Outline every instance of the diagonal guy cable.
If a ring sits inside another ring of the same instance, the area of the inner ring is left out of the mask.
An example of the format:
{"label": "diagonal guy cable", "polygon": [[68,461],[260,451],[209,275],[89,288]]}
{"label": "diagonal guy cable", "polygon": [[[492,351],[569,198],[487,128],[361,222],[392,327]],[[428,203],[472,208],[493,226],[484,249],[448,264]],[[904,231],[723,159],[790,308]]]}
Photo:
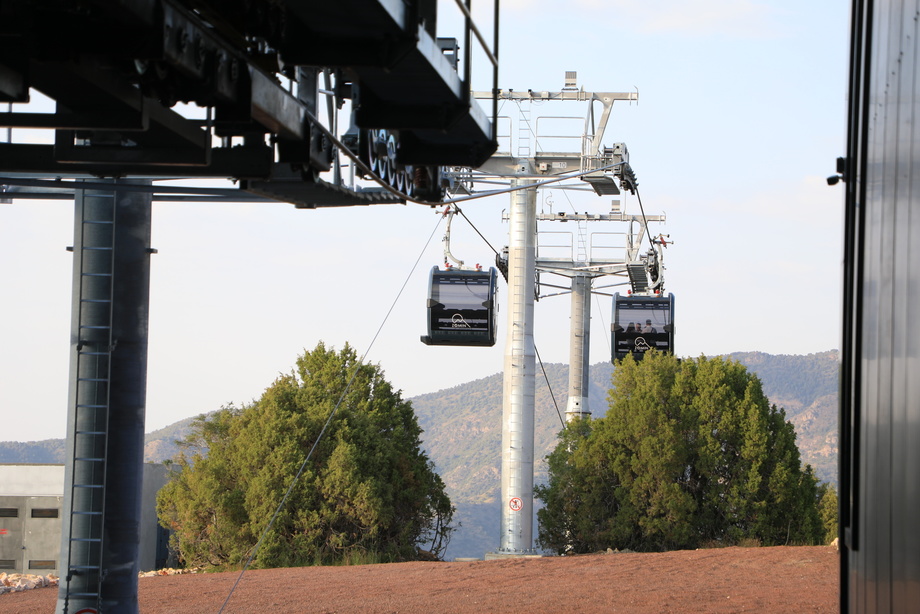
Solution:
{"label": "diagonal guy cable", "polygon": [[497,256],[498,252],[484,236],[460,208],[456,206],[456,211],[461,215],[480,237]]}
{"label": "diagonal guy cable", "polygon": [[563,429],[567,426],[565,421],[562,416],[551,385],[542,360],[535,344],[534,345],[535,353],[540,365],[549,391],[559,418],[562,425]]}

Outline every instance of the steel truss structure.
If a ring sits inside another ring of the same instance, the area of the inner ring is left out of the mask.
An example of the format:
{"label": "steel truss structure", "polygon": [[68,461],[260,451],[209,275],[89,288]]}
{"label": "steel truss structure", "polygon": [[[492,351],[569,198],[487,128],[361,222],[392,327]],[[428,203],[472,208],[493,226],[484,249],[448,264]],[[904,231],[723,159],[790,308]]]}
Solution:
{"label": "steel truss structure", "polygon": [[[213,177],[238,179],[242,190],[306,207],[402,202],[406,194],[436,200],[440,197],[439,166],[478,166],[496,150],[492,120],[471,100],[472,48],[481,46],[491,66],[493,85],[497,87],[498,1],[494,1],[493,40],[489,45],[472,22],[467,4],[457,2],[465,27],[462,59],[456,38],[437,38],[437,1],[343,0],[335,2],[280,0],[11,0],[0,7],[0,100],[12,104],[0,117],[1,127],[53,131],[51,143],[0,143],[0,169],[9,176],[37,173],[68,177]],[[356,189],[339,170],[343,152],[336,145],[339,128],[349,128],[343,140],[381,178],[404,196],[380,189]],[[36,91],[54,101],[53,113],[21,112],[17,103],[27,103]],[[196,118],[176,107],[179,102],[201,107]],[[343,107],[350,115],[340,122],[336,116]]]}
{"label": "steel truss structure", "polygon": [[[8,137],[0,145],[0,203],[13,199],[72,198],[76,202],[67,463],[57,612],[136,612],[141,477],[146,390],[151,202],[167,192],[170,200],[281,200],[303,208],[440,200],[444,192],[443,167],[482,165],[496,149],[494,103],[491,120],[471,97],[473,47],[486,57],[497,90],[498,0],[493,0],[492,42],[472,22],[470,1],[455,0],[461,25],[459,38],[437,37],[438,0],[5,0],[0,6],[0,103],[8,103],[0,121]],[[170,188],[151,185],[152,180],[216,177],[236,180],[235,188]],[[380,187],[361,187],[355,177],[375,180]],[[44,96],[51,108],[29,103]]]}

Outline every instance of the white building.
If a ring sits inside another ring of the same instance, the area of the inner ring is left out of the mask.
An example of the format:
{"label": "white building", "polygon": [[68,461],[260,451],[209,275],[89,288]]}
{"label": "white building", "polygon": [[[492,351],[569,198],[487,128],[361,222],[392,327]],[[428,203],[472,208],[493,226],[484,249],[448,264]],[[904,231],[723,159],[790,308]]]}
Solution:
{"label": "white building", "polygon": [[[0,573],[22,573],[60,576],[59,560],[62,534],[61,512],[63,499],[64,465],[38,464],[0,464]],[[144,469],[139,569],[144,572],[166,566],[168,533],[157,524],[155,494],[167,481],[167,470],[163,465],[147,463]]]}

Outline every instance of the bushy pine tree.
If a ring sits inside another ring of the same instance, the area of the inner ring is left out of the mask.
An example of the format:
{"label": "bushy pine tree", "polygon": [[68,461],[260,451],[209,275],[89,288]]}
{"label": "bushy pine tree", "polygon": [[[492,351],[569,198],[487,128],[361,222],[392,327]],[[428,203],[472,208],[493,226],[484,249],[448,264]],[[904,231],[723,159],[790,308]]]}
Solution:
{"label": "bushy pine tree", "polygon": [[[298,357],[294,372],[279,377],[254,404],[241,408],[228,407],[196,421],[192,435],[182,444],[185,450],[176,460],[171,480],[158,496],[158,512],[161,524],[174,531],[173,541],[185,565],[225,568],[239,565],[248,557],[309,451],[317,447],[252,563],[254,567],[406,560],[417,558],[420,546],[439,557],[449,540],[453,510],[442,481],[420,445],[421,431],[410,403],[386,381],[379,366],[360,363],[351,347],[335,352],[322,344]],[[317,443],[319,433],[352,376],[354,380],[323,438]]]}
{"label": "bushy pine tree", "polygon": [[839,518],[838,499],[837,492],[833,485],[824,483],[820,485],[818,490],[819,502],[819,512],[824,530],[824,543],[829,544],[838,537],[839,525]]}
{"label": "bushy pine tree", "polygon": [[549,460],[549,483],[534,490],[545,506],[538,512],[540,546],[561,553],[581,553],[613,548],[648,551],[743,543],[820,543],[824,533],[817,508],[817,482],[809,466],[802,467],[792,424],[786,421],[783,410],[769,404],[758,379],[738,363],[718,358],[680,361],[671,355],[650,352],[639,363],[628,357],[616,365],[608,410],[605,418],[569,425]]}

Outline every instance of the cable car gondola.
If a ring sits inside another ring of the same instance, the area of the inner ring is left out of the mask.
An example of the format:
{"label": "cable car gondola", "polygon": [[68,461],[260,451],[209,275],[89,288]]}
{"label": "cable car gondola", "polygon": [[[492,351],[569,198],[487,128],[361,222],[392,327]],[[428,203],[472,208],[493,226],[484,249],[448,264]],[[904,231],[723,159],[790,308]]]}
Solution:
{"label": "cable car gondola", "polygon": [[616,292],[613,299],[612,338],[612,361],[624,358],[631,353],[635,359],[641,359],[646,351],[654,348],[660,352],[674,352],[674,298],[672,294],[661,296],[622,296]]}
{"label": "cable car gondola", "polygon": [[497,271],[493,267],[487,271],[455,269],[440,270],[436,265],[431,272],[427,308],[428,334],[420,338],[426,345],[494,346],[496,336],[495,313],[497,309],[496,297]]}

